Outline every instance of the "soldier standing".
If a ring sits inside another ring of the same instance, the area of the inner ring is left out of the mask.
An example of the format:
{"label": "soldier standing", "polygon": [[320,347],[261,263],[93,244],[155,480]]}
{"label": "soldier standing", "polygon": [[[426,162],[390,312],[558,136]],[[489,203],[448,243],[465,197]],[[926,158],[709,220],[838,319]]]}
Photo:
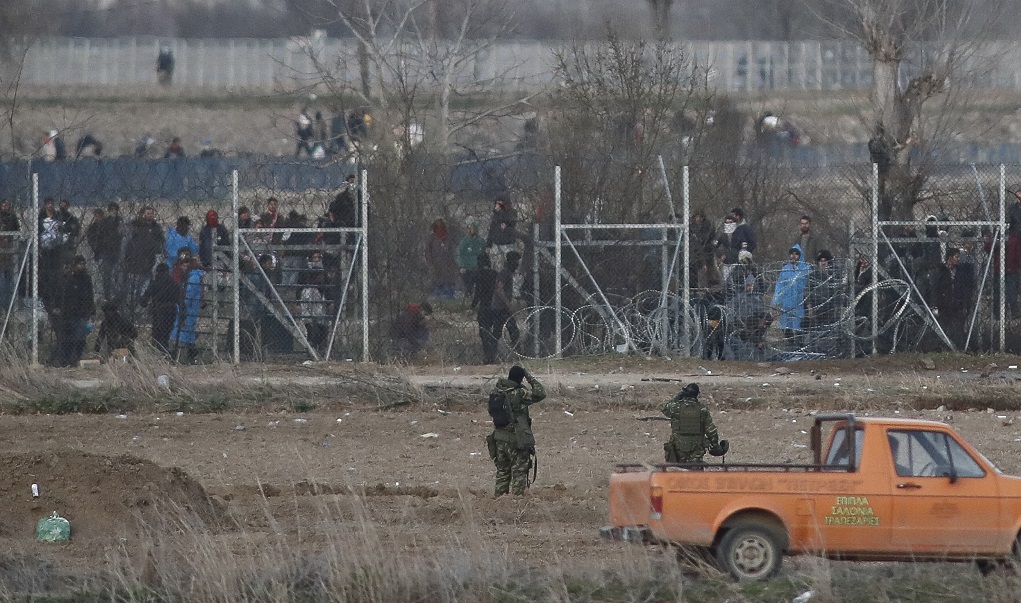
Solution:
{"label": "soldier standing", "polygon": [[678,394],[664,405],[662,411],[671,420],[671,438],[664,446],[666,463],[704,463],[703,457],[707,447],[717,451],[721,448],[718,431],[706,406],[698,400],[699,386],[695,383],[689,383]]}
{"label": "soldier standing", "polygon": [[[511,492],[515,495],[523,495],[528,483],[528,473],[535,450],[535,443],[528,407],[544,399],[546,395],[543,385],[523,367],[515,365],[510,370],[507,378],[499,379],[490,395],[489,408],[495,430],[486,438],[491,458],[496,466],[495,497]],[[522,380],[527,380],[530,390],[522,386]]]}

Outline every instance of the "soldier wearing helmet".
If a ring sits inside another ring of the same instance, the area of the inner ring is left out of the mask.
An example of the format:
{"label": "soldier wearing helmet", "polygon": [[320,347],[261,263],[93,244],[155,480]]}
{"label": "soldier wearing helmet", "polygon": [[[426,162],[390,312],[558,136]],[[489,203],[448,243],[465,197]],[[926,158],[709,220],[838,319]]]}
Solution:
{"label": "soldier wearing helmet", "polygon": [[662,411],[671,421],[671,436],[669,441],[664,444],[666,463],[703,463],[704,452],[708,449],[715,455],[726,447],[720,441],[717,429],[707,407],[698,398],[700,391],[697,383],[690,383],[664,405]]}

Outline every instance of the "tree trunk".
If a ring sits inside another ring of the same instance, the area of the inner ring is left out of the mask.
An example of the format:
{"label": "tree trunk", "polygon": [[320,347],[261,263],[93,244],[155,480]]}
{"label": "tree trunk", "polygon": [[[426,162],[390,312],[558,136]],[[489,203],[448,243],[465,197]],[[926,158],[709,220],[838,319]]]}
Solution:
{"label": "tree trunk", "polygon": [[912,220],[915,201],[921,180],[913,174],[910,162],[911,146],[910,142],[912,125],[919,107],[909,101],[900,90],[898,79],[900,60],[892,53],[880,52],[873,62],[875,125],[875,136],[887,136],[891,153],[890,164],[886,169],[880,168],[880,197],[879,219],[884,220]]}
{"label": "tree trunk", "polygon": [[372,98],[371,89],[371,78],[368,51],[366,44],[359,41],[357,51],[360,79],[362,94],[366,101]]}

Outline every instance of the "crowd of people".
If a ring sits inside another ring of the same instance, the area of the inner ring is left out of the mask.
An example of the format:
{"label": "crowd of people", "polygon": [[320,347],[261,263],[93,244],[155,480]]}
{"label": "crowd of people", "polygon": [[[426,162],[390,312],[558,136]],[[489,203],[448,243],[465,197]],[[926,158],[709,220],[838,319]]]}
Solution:
{"label": "crowd of people", "polygon": [[[46,198],[37,220],[39,239],[39,294],[53,330],[52,365],[69,366],[79,362],[96,320],[100,328],[96,339],[104,357],[124,348],[139,335],[133,327],[139,307],[148,311],[151,342],[158,350],[188,363],[200,354],[200,314],[215,281],[207,275],[230,273],[231,234],[215,209],[208,209],[196,233],[189,215],[178,215],[169,229],[158,223],[155,206],[145,206],[133,217],[123,217],[119,203],[92,208],[85,224],[68,201]],[[733,207],[716,227],[701,210],[691,215],[688,259],[693,308],[704,320],[701,352],[706,358],[764,360],[785,353],[843,356],[862,352],[853,344],[855,326],[868,316],[871,303],[853,303],[871,285],[873,266],[864,258],[837,258],[813,229],[811,215],[802,215],[792,230],[786,261],[757,264],[758,238],[741,207]],[[239,289],[246,316],[239,326],[243,333],[257,333],[262,346],[273,352],[290,352],[297,336],[321,352],[327,344],[345,261],[350,261],[355,235],[328,229],[358,227],[361,198],[355,177],[350,175],[322,216],[313,219],[294,210],[285,213],[274,196],[258,211],[241,206],[234,223],[246,232],[239,262],[248,285]],[[423,243],[424,262],[428,267],[428,299],[404,307],[391,323],[390,340],[396,357],[408,358],[429,345],[429,319],[437,302],[461,298],[474,314],[483,363],[496,363],[504,337],[513,346],[522,335],[514,312],[524,305],[522,255],[527,250],[515,207],[504,197],[495,200],[485,237],[474,218],[464,222],[465,234],[458,239],[443,217],[433,221]],[[908,226],[889,231],[895,253],[881,254],[877,279],[909,279],[921,294],[944,334],[959,349],[963,349],[979,286],[980,268],[989,260],[993,296],[999,305],[1000,246],[991,230],[947,229],[932,215],[919,233]],[[1004,302],[1011,318],[1021,318],[1021,190],[1007,215]],[[0,294],[6,303],[24,284],[21,256],[12,237],[0,237]],[[19,232],[24,227],[9,202],[0,202],[0,232]],[[283,321],[273,305],[283,303],[292,308],[300,335]]]}
{"label": "crowd of people", "polygon": [[[506,198],[496,198],[491,216],[487,236],[483,239],[473,218],[465,222],[466,233],[455,245],[444,218],[436,219],[431,225],[425,248],[425,259],[429,269],[430,295],[436,300],[451,300],[460,295],[469,301],[475,316],[482,352],[482,363],[489,364],[496,362],[500,343],[505,330],[512,346],[520,338],[520,331],[513,314],[522,297],[521,285],[524,277],[520,270],[524,240],[517,226],[517,211]],[[392,346],[397,357],[404,358],[422,349],[428,341],[428,327],[424,319],[432,313],[432,304],[426,303],[410,305],[401,311],[391,329]]]}
{"label": "crowd of people", "polygon": [[[872,265],[863,255],[840,258],[814,229],[811,215],[801,215],[792,229],[785,260],[757,262],[758,236],[741,207],[734,207],[714,226],[702,211],[696,211],[689,222],[689,284],[694,312],[702,321],[701,353],[705,358],[755,360],[861,355],[871,349],[860,342],[869,336]],[[445,219],[435,219],[425,245],[432,301],[464,296],[474,310],[482,352],[482,363],[496,362],[500,342],[505,336],[512,347],[522,333],[513,315],[522,300],[521,281],[522,236],[517,226],[517,212],[506,199],[496,199],[485,237],[473,218],[464,222],[465,234],[455,245]],[[999,247],[988,228],[979,235],[968,229],[940,229],[939,218],[931,215],[923,237],[909,227],[890,232],[896,254],[881,253],[878,280],[899,279],[912,282],[936,318],[929,341],[934,348],[943,347],[936,330],[941,329],[957,349],[965,348],[967,328],[978,294],[979,265],[993,255],[989,280],[999,300]],[[1021,191],[1008,215],[1004,292],[1009,318],[1021,318]],[[416,321],[400,320],[390,336],[402,350],[419,351],[428,341],[427,311],[404,309]],[[897,307],[884,297],[880,301],[880,323]],[[414,322],[416,335],[412,337],[397,327]],[[894,352],[897,343],[883,341],[879,347]]]}
{"label": "crowd of people", "polygon": [[[690,287],[699,292],[694,303],[703,305],[707,326],[703,351],[704,357],[763,360],[786,353],[813,354],[830,357],[865,353],[852,342],[858,329],[871,318],[872,265],[865,257],[837,258],[812,230],[811,216],[801,215],[784,263],[778,268],[755,263],[756,238],[737,207],[724,216],[721,232],[716,232],[699,211],[690,221]],[[990,227],[978,234],[968,227],[954,230],[940,226],[949,218],[929,215],[922,235],[912,227],[897,227],[889,232],[893,254],[881,247],[877,280],[896,279],[911,283],[935,319],[932,336],[947,339],[931,343],[941,349],[947,340],[958,350],[975,349],[976,336],[969,342],[968,331],[979,294],[981,271],[989,259],[994,306],[999,306],[999,246]],[[1007,215],[1004,293],[1009,320],[1021,317],[1021,190]],[[889,319],[896,305],[881,296],[880,322]],[[888,352],[895,351],[896,342],[884,340],[878,346]],[[766,338],[773,324],[780,337]],[[866,302],[852,306],[862,294]]]}
{"label": "crowd of people", "polygon": [[[209,209],[197,233],[189,216],[180,214],[167,229],[159,223],[155,206],[145,206],[133,217],[125,217],[116,201],[92,209],[85,225],[67,200],[45,199],[37,219],[39,242],[39,296],[54,336],[47,363],[52,366],[75,366],[81,361],[91,334],[96,331],[94,352],[104,358],[127,353],[137,338],[137,313],[147,312],[152,347],[177,360],[192,363],[199,357],[202,309],[210,304],[209,293],[232,275],[231,233],[221,222],[217,210]],[[294,210],[283,216],[277,199],[269,196],[261,213],[241,206],[235,224],[248,231],[239,257],[243,279],[251,284],[240,289],[246,312],[240,326],[246,342],[256,335],[263,345],[275,351],[290,351],[294,338],[274,313],[273,303],[290,304],[310,345],[321,351],[326,344],[332,312],[339,297],[341,265],[349,255],[350,239],[330,228],[357,228],[359,199],[354,175],[349,177],[325,213],[314,222],[326,232],[315,232],[307,217]],[[15,294],[30,295],[30,282],[19,237],[25,227],[8,201],[1,201],[0,210],[0,260],[0,294],[5,310]],[[298,228],[306,231],[258,234],[263,229]],[[215,272],[222,282],[209,277]]]}

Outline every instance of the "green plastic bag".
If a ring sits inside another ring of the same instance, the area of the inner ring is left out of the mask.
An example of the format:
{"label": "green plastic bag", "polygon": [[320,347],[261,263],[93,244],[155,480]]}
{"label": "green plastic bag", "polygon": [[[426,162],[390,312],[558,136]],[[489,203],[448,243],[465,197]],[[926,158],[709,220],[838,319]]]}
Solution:
{"label": "green plastic bag", "polygon": [[71,534],[70,535],[71,527],[68,520],[59,516],[55,510],[49,517],[40,519],[37,524],[37,529],[36,533],[38,542],[66,542],[70,540]]}

